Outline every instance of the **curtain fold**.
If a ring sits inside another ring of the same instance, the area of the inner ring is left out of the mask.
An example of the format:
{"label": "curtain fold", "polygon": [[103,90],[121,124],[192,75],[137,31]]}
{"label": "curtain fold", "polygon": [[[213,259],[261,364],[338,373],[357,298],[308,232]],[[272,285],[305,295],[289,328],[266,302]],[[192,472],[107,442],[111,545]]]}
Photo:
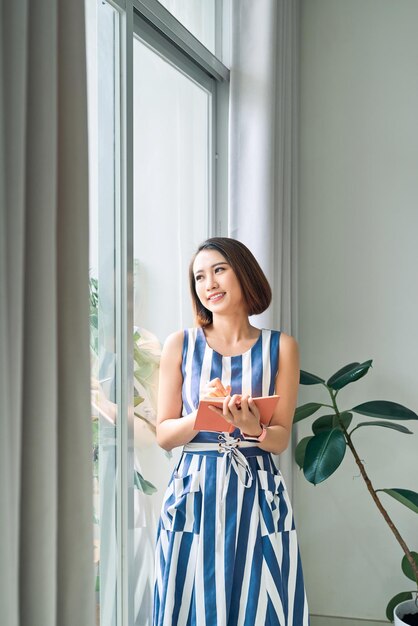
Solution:
{"label": "curtain fold", "polygon": [[0,399],[1,421],[0,454],[0,601],[3,622],[9,626],[68,626],[94,624],[94,583],[92,541],[91,428],[89,398],[88,208],[87,119],[84,1],[42,0],[12,2],[0,1]]}
{"label": "curtain fold", "polygon": [[[272,286],[273,301],[268,311],[254,319],[259,326],[277,328],[298,338],[297,255],[298,204],[297,195],[298,159],[298,63],[299,31],[299,0],[232,0],[231,90],[230,95],[229,218],[228,234],[248,245],[258,259]],[[289,489],[292,490],[293,447],[290,443],[288,450],[280,456],[280,464]]]}

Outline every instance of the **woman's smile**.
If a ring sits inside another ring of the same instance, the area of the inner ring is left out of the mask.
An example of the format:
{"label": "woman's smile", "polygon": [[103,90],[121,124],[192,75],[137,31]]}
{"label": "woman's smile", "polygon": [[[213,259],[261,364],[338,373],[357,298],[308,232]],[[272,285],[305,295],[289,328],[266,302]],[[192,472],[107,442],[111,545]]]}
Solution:
{"label": "woman's smile", "polygon": [[222,300],[225,295],[225,292],[219,292],[213,295],[209,296],[208,295],[208,300],[213,303],[215,303],[221,300]]}

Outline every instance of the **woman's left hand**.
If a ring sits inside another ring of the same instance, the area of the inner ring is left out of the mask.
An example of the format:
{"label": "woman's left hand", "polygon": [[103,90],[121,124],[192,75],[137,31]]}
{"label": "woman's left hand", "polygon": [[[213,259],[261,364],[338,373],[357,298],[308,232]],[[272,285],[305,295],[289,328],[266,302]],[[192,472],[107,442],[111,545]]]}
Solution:
{"label": "woman's left hand", "polygon": [[225,420],[232,424],[248,436],[258,437],[260,434],[260,413],[252,397],[248,394],[243,395],[235,394],[233,396],[227,395],[224,400],[222,409],[212,405],[208,408],[223,416]]}

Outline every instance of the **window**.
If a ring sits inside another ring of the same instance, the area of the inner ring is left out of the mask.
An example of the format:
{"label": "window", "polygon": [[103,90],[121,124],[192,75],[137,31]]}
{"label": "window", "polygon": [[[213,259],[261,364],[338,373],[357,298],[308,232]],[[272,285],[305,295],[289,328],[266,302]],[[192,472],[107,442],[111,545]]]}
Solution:
{"label": "window", "polygon": [[212,232],[211,218],[214,214],[213,197],[213,104],[215,88],[214,81],[191,65],[188,74],[137,36],[134,41],[134,240],[135,276],[137,288],[135,295],[135,324],[140,323],[153,331],[162,340],[185,321],[192,323],[187,281],[188,261],[196,245]]}
{"label": "window", "polygon": [[[149,626],[152,616],[154,543],[160,503],[175,459],[161,451],[154,440],[159,356],[162,343],[171,331],[193,324],[187,281],[187,262],[198,243],[210,235],[225,234],[227,227],[227,149],[228,69],[169,12],[157,0],[86,0],[89,114],[90,181],[91,350],[94,501],[95,505],[94,536],[96,557],[97,623],[108,626]],[[216,22],[205,13],[204,24],[216,45]],[[205,3],[205,10],[215,15],[222,3]]]}
{"label": "window", "polygon": [[215,34],[216,10],[218,3],[214,0],[160,0],[160,3],[180,22],[207,48],[215,54],[216,50]]}

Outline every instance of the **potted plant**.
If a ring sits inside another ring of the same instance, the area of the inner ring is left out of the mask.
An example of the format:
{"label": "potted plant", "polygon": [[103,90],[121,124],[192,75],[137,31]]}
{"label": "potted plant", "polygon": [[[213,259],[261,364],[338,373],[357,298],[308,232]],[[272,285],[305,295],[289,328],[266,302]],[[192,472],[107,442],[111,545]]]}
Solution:
{"label": "potted plant", "polygon": [[396,606],[394,610],[394,618],[395,626],[416,626],[418,623],[418,603],[417,598],[411,600],[403,601]]}
{"label": "potted plant", "polygon": [[[323,385],[330,397],[330,403],[308,402],[295,410],[294,423],[298,423],[323,409],[330,409],[326,414],[316,418],[312,425],[313,435],[303,438],[298,444],[295,451],[295,459],[308,481],[315,485],[327,479],[338,469],[348,448],[352,454],[371,497],[404,552],[401,566],[405,575],[415,583],[416,589],[402,592],[393,597],[387,605],[386,612],[388,619],[392,622],[395,605],[399,616],[395,617],[402,620],[403,610],[399,603],[409,602],[407,610],[412,610],[418,595],[418,554],[409,549],[396,526],[383,505],[380,494],[391,497],[412,511],[418,514],[418,493],[409,489],[397,488],[375,489],[370,479],[355,447],[353,433],[360,428],[383,427],[404,434],[412,434],[411,430],[398,422],[418,419],[418,415],[407,407],[394,402],[379,400],[365,402],[347,410],[340,410],[337,404],[337,397],[340,390],[365,376],[372,365],[372,359],[361,363],[351,363],[338,370],[327,381],[316,375],[301,370],[300,383],[304,385]],[[354,413],[373,419],[359,422],[350,430]],[[398,621],[397,624],[418,624],[418,606],[416,606],[416,621]]]}

